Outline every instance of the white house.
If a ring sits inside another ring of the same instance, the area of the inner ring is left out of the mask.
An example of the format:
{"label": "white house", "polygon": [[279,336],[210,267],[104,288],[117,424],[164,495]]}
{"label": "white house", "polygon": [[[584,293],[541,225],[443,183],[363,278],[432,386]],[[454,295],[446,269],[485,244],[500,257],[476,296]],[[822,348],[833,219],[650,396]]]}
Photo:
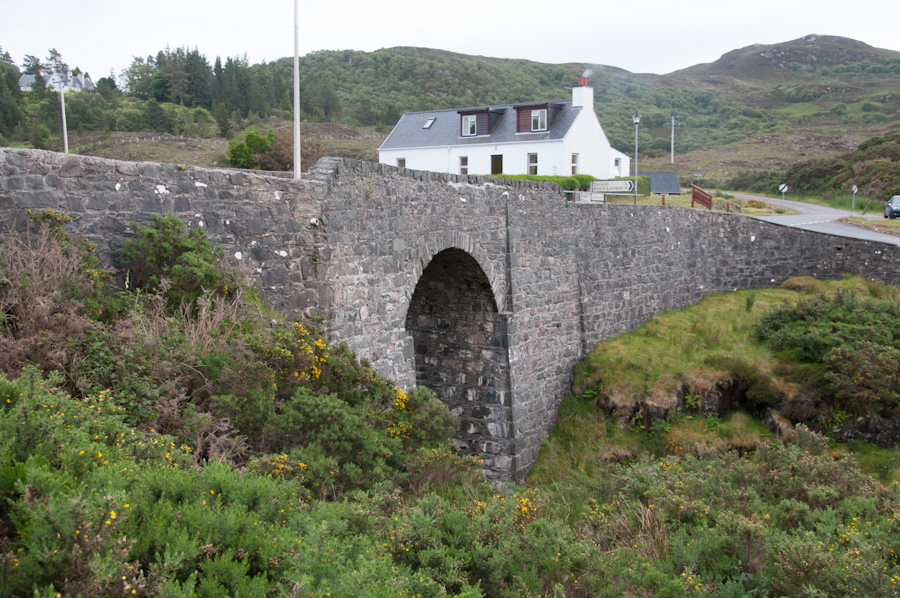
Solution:
{"label": "white house", "polygon": [[549,101],[405,113],[379,149],[379,159],[381,163],[414,169],[457,174],[527,174],[550,175],[588,174],[600,178],[610,178],[629,175],[631,158],[612,148],[593,108],[593,88],[587,85],[586,77],[580,77],[570,100]]}
{"label": "white house", "polygon": [[[71,70],[66,73],[48,72],[41,70],[41,74],[45,81],[47,89],[52,91],[77,92],[84,90],[94,90],[95,86],[89,76],[83,73],[78,75],[72,75]],[[36,75],[26,74],[20,77],[19,85],[22,91],[30,91],[35,80]]]}

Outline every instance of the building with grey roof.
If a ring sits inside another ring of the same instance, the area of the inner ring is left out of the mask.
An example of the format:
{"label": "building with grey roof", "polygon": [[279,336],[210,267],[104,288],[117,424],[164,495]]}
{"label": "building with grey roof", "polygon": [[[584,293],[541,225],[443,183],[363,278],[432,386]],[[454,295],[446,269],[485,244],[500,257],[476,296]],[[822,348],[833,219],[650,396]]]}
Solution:
{"label": "building with grey roof", "polygon": [[407,168],[457,174],[526,174],[551,175],[589,174],[599,178],[609,178],[629,175],[630,158],[611,147],[593,108],[593,89],[582,76],[574,89],[572,99],[413,112],[404,114],[379,149],[379,162]]}
{"label": "building with grey roof", "polygon": [[[73,75],[70,70],[66,73],[58,73],[41,71],[41,74],[45,81],[48,90],[57,91],[62,91],[66,93],[86,90],[90,91],[96,89],[89,76],[83,73],[77,75]],[[25,91],[30,91],[37,75],[26,74],[21,76],[19,82],[20,90]]]}

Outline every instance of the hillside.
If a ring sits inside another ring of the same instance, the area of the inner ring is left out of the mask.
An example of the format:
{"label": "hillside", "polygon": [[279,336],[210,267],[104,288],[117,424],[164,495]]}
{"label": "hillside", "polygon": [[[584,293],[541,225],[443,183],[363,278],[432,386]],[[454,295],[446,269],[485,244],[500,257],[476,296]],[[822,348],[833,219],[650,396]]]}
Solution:
{"label": "hillside", "polygon": [[[595,108],[614,147],[628,154],[634,145],[633,112],[641,112],[640,152],[646,168],[669,170],[670,117],[678,116],[675,132],[676,168],[683,177],[696,173],[723,178],[741,170],[771,170],[802,160],[845,151],[863,140],[895,129],[900,117],[900,54],[841,37],[811,35],[794,41],[736,49],[715,61],[663,75],[634,74],[612,66],[580,64],[546,64],[523,60],[472,56],[425,48],[398,47],[373,51],[317,51],[301,58],[301,111],[306,123],[326,122],[354,129],[371,126],[373,133],[386,134],[404,111],[566,98],[579,75],[586,73],[595,90]],[[75,94],[71,99],[68,128],[79,134],[151,131],[203,138],[239,133],[251,126],[286,127],[291,115],[291,58],[251,65],[241,58],[217,59],[212,66],[198,50],[166,49],[149,61],[137,57],[118,83],[107,79],[95,95]],[[62,147],[57,103],[37,92],[21,92],[9,89],[0,124],[0,144],[42,143],[48,147]],[[380,139],[374,137],[351,148],[333,145],[322,135],[322,152],[374,159]],[[4,82],[17,80],[16,66],[3,64]],[[171,82],[188,81],[176,90]],[[15,110],[7,100],[17,97]]]}

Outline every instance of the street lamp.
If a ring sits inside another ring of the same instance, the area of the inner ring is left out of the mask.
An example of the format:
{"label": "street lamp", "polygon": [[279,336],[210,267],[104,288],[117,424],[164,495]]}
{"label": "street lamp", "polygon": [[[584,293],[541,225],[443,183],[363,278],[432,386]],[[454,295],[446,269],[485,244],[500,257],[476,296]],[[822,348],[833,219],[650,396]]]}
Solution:
{"label": "street lamp", "polygon": [[293,106],[294,115],[293,123],[294,137],[293,152],[294,172],[293,179],[301,179],[300,109],[299,96],[299,7],[298,0],[294,0],[294,48],[293,77],[294,101]]}
{"label": "street lamp", "polygon": [[674,131],[676,123],[676,119],[684,118],[680,115],[672,115],[671,118],[671,159],[670,163],[674,165],[674,139],[675,135]]}
{"label": "street lamp", "polygon": [[638,182],[638,128],[641,117],[639,113],[635,112],[633,116],[633,120],[635,127],[635,147],[634,158],[635,162],[634,169],[634,206],[637,202]]}

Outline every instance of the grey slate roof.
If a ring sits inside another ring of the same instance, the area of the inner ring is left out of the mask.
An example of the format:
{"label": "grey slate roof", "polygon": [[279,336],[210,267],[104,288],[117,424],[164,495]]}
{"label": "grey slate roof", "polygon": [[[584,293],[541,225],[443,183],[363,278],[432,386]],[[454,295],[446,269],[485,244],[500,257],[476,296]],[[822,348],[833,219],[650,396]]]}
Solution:
{"label": "grey slate roof", "polygon": [[[383,150],[448,146],[457,146],[504,143],[524,141],[554,140],[563,139],[568,132],[582,108],[573,106],[570,99],[536,103],[495,105],[488,107],[424,111],[405,113],[379,149]],[[547,117],[552,117],[556,113],[545,132],[516,133],[516,107],[542,105],[561,106],[559,111],[551,110]],[[486,108],[503,113],[491,119],[492,126],[490,134],[471,137],[462,137],[461,132],[460,112],[482,110]],[[431,118],[436,119],[429,129],[422,129],[423,125]]]}
{"label": "grey slate roof", "polygon": [[[53,90],[57,89],[56,81],[60,81],[67,91],[95,90],[96,88],[89,76],[82,75],[71,75],[70,72],[65,74],[61,73],[52,73],[42,74],[49,89]],[[25,91],[30,90],[37,76],[30,74],[21,75],[19,82],[20,90]]]}
{"label": "grey slate roof", "polygon": [[639,172],[638,176],[646,176],[650,178],[651,193],[658,194],[672,195],[681,193],[681,186],[676,172]]}

